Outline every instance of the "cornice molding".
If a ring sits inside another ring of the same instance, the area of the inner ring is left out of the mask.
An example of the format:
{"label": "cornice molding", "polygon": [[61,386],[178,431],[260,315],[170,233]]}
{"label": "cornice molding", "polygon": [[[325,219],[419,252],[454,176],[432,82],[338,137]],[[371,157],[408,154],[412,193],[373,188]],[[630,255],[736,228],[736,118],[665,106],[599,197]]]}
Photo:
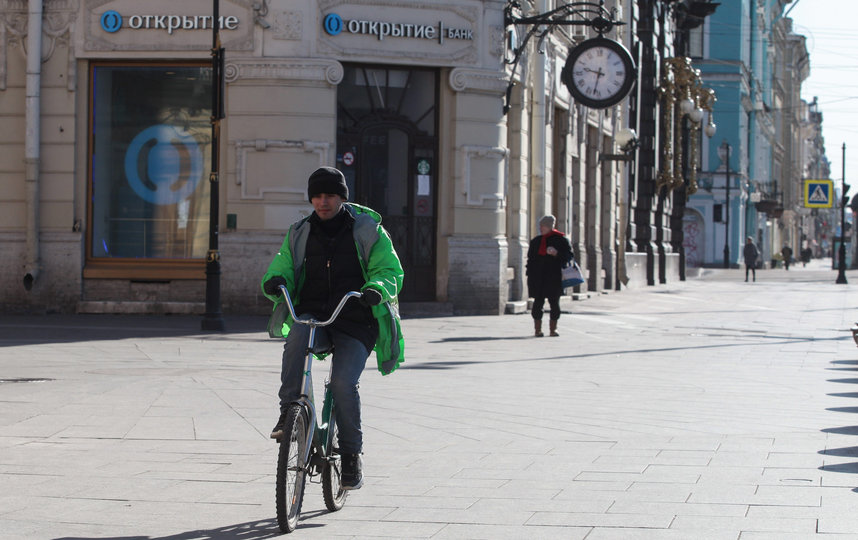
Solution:
{"label": "cornice molding", "polygon": [[506,90],[507,84],[505,77],[505,73],[501,71],[488,70],[471,68],[455,68],[450,72],[449,79],[449,85],[455,92],[474,91],[495,94],[502,94]]}
{"label": "cornice molding", "polygon": [[231,83],[244,79],[254,79],[295,80],[315,82],[323,82],[333,85],[339,84],[342,80],[344,73],[342,64],[336,60],[307,59],[261,60],[253,59],[229,60],[225,65],[224,72],[226,82]]}

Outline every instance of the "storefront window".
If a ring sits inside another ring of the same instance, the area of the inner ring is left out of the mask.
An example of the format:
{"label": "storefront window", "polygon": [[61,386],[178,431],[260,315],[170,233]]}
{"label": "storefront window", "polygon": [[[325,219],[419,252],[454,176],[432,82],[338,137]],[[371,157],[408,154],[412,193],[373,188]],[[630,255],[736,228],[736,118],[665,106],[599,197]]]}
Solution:
{"label": "storefront window", "polygon": [[91,173],[89,257],[90,261],[131,259],[188,260],[204,258],[208,247],[210,146],[211,138],[211,69],[206,65],[119,65],[97,64],[92,67]]}

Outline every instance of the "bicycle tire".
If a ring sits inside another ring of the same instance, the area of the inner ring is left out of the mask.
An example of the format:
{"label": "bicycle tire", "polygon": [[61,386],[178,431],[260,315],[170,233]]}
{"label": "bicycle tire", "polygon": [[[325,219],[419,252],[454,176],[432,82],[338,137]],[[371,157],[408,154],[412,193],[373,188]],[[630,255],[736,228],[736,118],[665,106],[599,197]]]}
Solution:
{"label": "bicycle tire", "polygon": [[341,456],[337,443],[337,427],[333,417],[331,420],[331,431],[330,438],[331,444],[329,457],[326,461],[322,473],[322,480],[323,496],[326,508],[331,512],[339,511],[343,506],[348,495],[348,491],[343,489],[341,481],[342,465]]}
{"label": "bicycle tire", "polygon": [[280,441],[276,481],[276,516],[281,532],[290,533],[296,528],[300,513],[304,492],[307,467],[303,460],[303,453],[306,446],[307,428],[307,418],[304,409],[299,405],[293,405],[288,409],[284,427],[284,434]]}

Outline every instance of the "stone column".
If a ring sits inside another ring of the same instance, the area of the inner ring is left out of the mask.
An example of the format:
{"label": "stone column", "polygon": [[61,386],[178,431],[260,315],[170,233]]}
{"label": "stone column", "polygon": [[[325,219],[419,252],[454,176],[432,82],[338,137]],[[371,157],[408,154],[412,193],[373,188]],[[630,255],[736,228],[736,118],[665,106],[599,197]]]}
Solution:
{"label": "stone column", "polygon": [[450,71],[449,86],[453,92],[445,101],[446,135],[441,143],[454,150],[448,161],[448,195],[452,208],[446,225],[447,299],[453,306],[455,314],[503,314],[508,297],[507,209],[509,185],[509,151],[506,145],[506,128],[499,99],[506,87],[502,72],[467,68],[457,68]]}
{"label": "stone column", "polygon": [[508,272],[511,274],[509,284],[509,301],[514,302],[526,301],[528,297],[525,277],[527,252],[531,230],[528,207],[528,182],[527,171],[529,167],[529,132],[525,107],[523,98],[526,94],[521,85],[516,85],[512,93],[512,107],[507,114],[507,136],[510,153],[509,160],[509,188],[507,213]]}
{"label": "stone column", "polygon": [[[308,174],[320,166],[335,166],[337,86],[343,77],[343,66],[335,60],[304,58],[236,58],[227,61],[225,72],[229,95],[227,116],[222,133],[224,142],[221,181],[227,213],[235,216],[236,229],[222,228],[219,242],[222,255],[222,289],[224,309],[233,312],[258,313],[270,311],[270,302],[261,295],[259,280],[279,247],[289,225],[313,211],[307,200],[306,182]],[[313,123],[299,120],[312,115]],[[220,222],[228,223],[223,215]]]}
{"label": "stone column", "polygon": [[603,290],[602,269],[602,246],[601,242],[602,212],[602,173],[598,158],[601,136],[598,127],[588,126],[587,131],[586,154],[586,173],[585,184],[586,188],[585,243],[587,252],[588,290],[597,292]]}
{"label": "stone column", "polygon": [[[602,210],[600,240],[603,262],[602,267],[606,273],[603,282],[603,288],[610,290],[615,289],[617,264],[617,242],[618,200],[617,195],[618,177],[614,172],[621,167],[615,165],[624,162],[610,161],[601,162],[602,184],[601,200]],[[608,153],[612,151],[610,141],[602,136],[602,153]]]}

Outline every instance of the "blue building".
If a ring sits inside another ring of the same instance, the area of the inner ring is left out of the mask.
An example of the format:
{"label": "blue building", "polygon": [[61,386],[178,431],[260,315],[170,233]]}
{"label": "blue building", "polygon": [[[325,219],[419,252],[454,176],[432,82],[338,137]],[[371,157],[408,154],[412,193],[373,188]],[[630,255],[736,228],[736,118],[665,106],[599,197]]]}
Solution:
{"label": "blue building", "polygon": [[800,85],[809,72],[804,37],[792,34],[792,20],[783,17],[790,0],[740,0],[723,3],[690,38],[690,54],[706,85],[715,90],[717,97],[712,113],[717,124],[717,135],[703,141],[699,189],[688,201],[684,223],[687,266],[733,266],[742,262],[741,250],[746,236],[752,236],[762,252],[762,260],[768,262],[784,243],[791,244],[795,254],[800,242],[797,214],[802,174],[800,120],[793,112],[800,110]]}

